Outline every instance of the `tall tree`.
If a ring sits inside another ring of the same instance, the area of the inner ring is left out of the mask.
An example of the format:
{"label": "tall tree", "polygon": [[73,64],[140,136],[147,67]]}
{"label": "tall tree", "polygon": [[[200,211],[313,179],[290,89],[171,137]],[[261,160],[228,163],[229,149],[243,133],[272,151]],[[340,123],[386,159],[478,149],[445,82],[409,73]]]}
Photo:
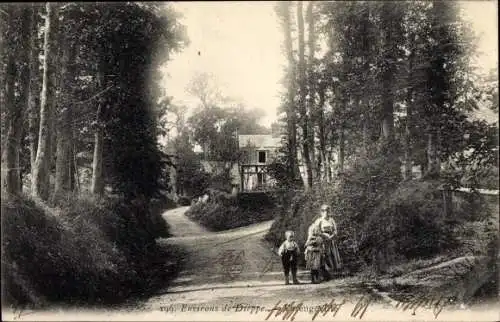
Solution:
{"label": "tall tree", "polygon": [[[413,165],[412,160],[411,134],[413,114],[413,90],[411,85],[407,86],[406,102],[406,118],[405,122],[404,147],[404,178],[409,181],[412,177],[412,169]],[[413,78],[414,61],[415,53],[413,46],[410,43],[409,50],[410,51],[408,59],[408,84],[410,84]]]}
{"label": "tall tree", "polygon": [[32,185],[32,195],[47,200],[49,193],[48,181],[50,168],[49,168],[51,159],[49,142],[51,134],[51,121],[53,101],[55,97],[55,90],[53,82],[53,75],[55,66],[53,66],[52,61],[55,50],[53,47],[54,35],[55,32],[52,27],[52,21],[58,17],[51,3],[46,3],[46,14],[45,23],[43,53],[44,53],[43,72],[42,89],[40,101],[40,120],[37,153],[33,172]]}
{"label": "tall tree", "polygon": [[304,176],[304,186],[306,191],[312,187],[312,182],[313,180],[310,144],[310,139],[309,118],[307,108],[307,82],[306,73],[305,50],[305,35],[304,26],[303,5],[303,1],[298,1],[297,6],[298,43],[298,74],[299,92],[297,105],[299,110],[300,117],[299,122],[301,126],[302,133],[301,134],[303,167],[305,167]]}
{"label": "tall tree", "polygon": [[199,115],[203,117],[198,119],[202,123],[198,123],[199,127],[204,129],[200,133],[204,133],[198,136],[195,132],[195,139],[201,146],[205,159],[208,159],[213,152],[211,149],[215,143],[211,138],[215,138],[217,130],[216,127],[215,119],[220,118],[222,104],[226,100],[222,95],[213,75],[208,73],[199,73],[192,78],[186,89],[187,92],[199,99],[200,103],[199,109]]}
{"label": "tall tree", "polygon": [[33,177],[33,171],[35,167],[38,140],[39,120],[39,111],[40,111],[38,103],[39,99],[39,56],[40,54],[38,38],[38,18],[40,11],[40,6],[32,3],[32,19],[30,34],[29,63],[30,80],[28,89],[29,103],[27,112],[28,114],[28,136],[30,155],[30,161],[31,177]]}
{"label": "tall tree", "polygon": [[75,69],[76,44],[71,39],[71,35],[64,31],[63,35],[62,60],[60,93],[58,102],[59,108],[57,122],[57,127],[58,131],[57,136],[56,159],[56,168],[54,194],[58,195],[66,192],[71,191],[73,155],[72,157],[73,135],[73,103],[75,99],[73,93]]}
{"label": "tall tree", "polygon": [[168,160],[159,148],[157,133],[156,107],[159,97],[159,67],[168,61],[169,54],[181,48],[183,41],[180,27],[172,11],[158,4],[122,3],[124,4],[107,6],[102,21],[113,21],[113,24],[106,24],[104,42],[111,45],[105,49],[104,62],[108,62],[105,72],[110,84],[106,87],[111,89],[106,93],[103,114],[106,132],[104,144],[103,166],[106,181],[116,193],[120,193],[128,200],[139,198],[147,200],[160,194],[161,190],[168,189],[168,174],[166,168]]}
{"label": "tall tree", "polygon": [[[94,148],[92,168],[92,173],[91,192],[96,195],[102,195],[104,192],[103,169],[103,159],[104,137],[104,126],[102,118],[103,111],[105,102],[103,97],[98,98],[98,108],[96,114],[94,125]],[[100,91],[104,91],[104,71],[99,69],[97,77],[97,89]]]}
{"label": "tall tree", "polygon": [[284,50],[287,58],[286,87],[286,96],[284,106],[286,117],[286,131],[287,143],[286,141],[288,167],[292,181],[298,178],[299,175],[297,157],[297,118],[295,101],[296,91],[296,63],[294,57],[292,34],[291,3],[292,2],[284,1],[277,3],[276,12],[279,18],[284,34]]}
{"label": "tall tree", "polygon": [[319,157],[316,161],[317,156],[320,156],[320,153],[316,153],[315,141],[316,135],[316,126],[318,123],[318,110],[322,107],[317,107],[316,103],[318,77],[315,55],[316,53],[316,40],[317,36],[316,34],[317,30],[315,22],[315,1],[310,1],[307,5],[306,13],[307,29],[308,38],[307,41],[307,91],[307,108],[309,119],[309,129],[308,127],[309,134],[307,138],[310,152],[312,178],[311,179],[311,185],[314,178],[315,180],[319,179],[319,169],[321,162]]}
{"label": "tall tree", "polygon": [[396,60],[395,53],[397,49],[397,45],[396,41],[397,37],[394,26],[400,18],[396,13],[397,4],[385,0],[382,5],[381,13],[382,51],[382,70],[381,74],[382,78],[382,123],[382,132],[384,139],[390,141],[393,139],[394,131],[394,88]]}
{"label": "tall tree", "polygon": [[425,82],[419,91],[423,96],[424,103],[419,111],[420,118],[425,121],[424,127],[427,137],[427,175],[432,176],[439,176],[442,160],[446,158],[453,149],[453,145],[456,140],[453,136],[458,135],[462,136],[459,129],[463,124],[463,111],[475,108],[475,102],[468,97],[475,97],[474,90],[475,86],[471,81],[469,66],[470,53],[473,49],[472,40],[468,37],[465,25],[460,20],[456,3],[436,1],[429,4],[428,10],[426,11],[429,30],[424,36],[426,40],[422,55],[427,63],[424,72]]}

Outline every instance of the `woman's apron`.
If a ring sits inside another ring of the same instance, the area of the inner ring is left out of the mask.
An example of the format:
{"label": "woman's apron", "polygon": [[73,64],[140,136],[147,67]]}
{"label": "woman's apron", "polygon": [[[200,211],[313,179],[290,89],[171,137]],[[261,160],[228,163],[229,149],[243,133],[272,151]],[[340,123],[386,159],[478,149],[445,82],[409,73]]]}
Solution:
{"label": "woman's apron", "polygon": [[[324,256],[325,264],[328,266],[329,270],[340,270],[342,267],[342,263],[341,259],[335,239],[328,240],[324,238]],[[333,226],[327,225],[322,225],[322,222],[320,222],[320,227],[321,231],[325,233],[332,234],[333,232]]]}

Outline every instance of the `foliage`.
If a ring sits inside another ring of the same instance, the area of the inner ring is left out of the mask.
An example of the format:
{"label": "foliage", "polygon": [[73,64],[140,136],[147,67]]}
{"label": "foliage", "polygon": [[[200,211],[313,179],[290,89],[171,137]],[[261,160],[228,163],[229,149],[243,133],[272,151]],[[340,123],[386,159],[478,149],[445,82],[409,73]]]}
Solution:
{"label": "foliage", "polygon": [[294,176],[290,170],[291,166],[289,163],[289,158],[281,154],[268,165],[266,170],[268,175],[270,175],[276,182],[277,187],[284,189],[290,189],[299,188],[302,183],[296,177],[294,180]]}
{"label": "foliage", "polygon": [[210,184],[210,175],[203,170],[199,156],[193,152],[193,147],[189,140],[189,135],[185,132],[183,132],[175,138],[172,145],[176,155],[175,163],[176,165],[176,177],[177,191],[180,195],[195,196],[201,195]]}
{"label": "foliage", "polygon": [[339,188],[339,199],[335,209],[340,213],[344,214],[358,222],[363,221],[365,216],[383,199],[387,197],[399,183],[401,181],[400,162],[396,156],[398,152],[397,147],[393,144],[378,144],[370,148],[368,152],[357,155],[353,158],[349,167],[344,171],[340,177]]}
{"label": "foliage", "polygon": [[145,212],[149,213],[143,205],[123,206],[123,200],[96,200],[89,198],[70,196],[56,213],[28,198],[23,197],[15,200],[2,201],[2,225],[3,229],[2,244],[3,251],[2,270],[4,274],[4,290],[8,303],[15,304],[44,305],[52,302],[88,304],[106,304],[123,302],[128,297],[152,290],[172,277],[176,269],[174,263],[168,263],[168,258],[173,256],[172,251],[162,251],[154,244],[154,235],[144,220]]}
{"label": "foliage", "polygon": [[231,193],[232,191],[232,179],[231,175],[230,170],[229,168],[225,168],[222,172],[214,174],[211,175],[210,180],[209,189],[214,190],[220,191],[226,193]]}
{"label": "foliage", "polygon": [[452,220],[445,217],[441,191],[437,189],[437,185],[430,183],[418,183],[413,182],[402,185],[385,199],[379,203],[362,224],[362,236],[360,242],[360,253],[367,261],[380,267],[384,267],[388,264],[405,260],[409,258],[429,258],[444,251],[448,251],[457,246],[457,242],[452,234],[452,230],[456,223]]}
{"label": "foliage", "polygon": [[395,159],[373,149],[375,155],[361,155],[353,159],[342,175],[330,186],[317,186],[309,193],[292,194],[282,201],[284,206],[266,238],[277,246],[286,229],[296,230],[298,240],[301,245],[305,242],[309,225],[318,217],[320,204],[326,203],[331,205],[339,230],[338,239],[341,253],[349,270],[357,270],[367,265],[379,270],[385,270],[390,265],[403,262],[412,259],[429,258],[435,255],[456,250],[461,246],[457,229],[467,221],[479,220],[490,211],[477,196],[455,196],[452,218],[445,216],[441,182],[435,181],[411,181],[401,182],[400,173],[390,170],[397,168],[386,165],[388,161]]}
{"label": "foliage", "polygon": [[191,136],[193,143],[199,144],[202,148],[204,152],[206,160],[235,162],[239,159],[238,134],[268,134],[270,130],[258,124],[259,119],[263,117],[263,111],[259,109],[250,109],[246,108],[240,103],[222,94],[212,75],[206,73],[202,73],[194,76],[186,91],[198,98],[200,104],[188,120],[191,131]]}
{"label": "foliage", "polygon": [[[152,71],[164,62],[157,53],[159,48],[167,48],[171,51],[178,49],[181,40],[173,28],[175,22],[174,18],[149,8],[134,4],[105,6],[100,12],[101,18],[110,21],[99,28],[103,28],[100,35],[104,44],[112,44],[112,46],[97,47],[96,50],[101,58],[99,65],[104,73],[115,75],[113,79],[108,80],[106,85],[114,87],[102,98],[107,109],[102,113],[105,120],[106,140],[105,168],[108,180],[116,190],[124,193],[128,199],[142,194],[148,198],[158,193],[160,189],[166,189],[165,182],[161,182],[158,178],[166,178],[165,159],[157,146],[156,117],[153,109],[154,101],[159,95],[150,95],[158,92],[157,75]],[[105,62],[101,60],[107,57],[111,58]]]}
{"label": "foliage", "polygon": [[209,198],[207,202],[201,201],[192,205],[186,213],[188,217],[213,231],[218,231],[240,227],[272,219],[274,218],[275,204],[273,197],[264,194],[252,195],[241,194],[237,196],[234,196],[221,191],[214,190],[210,190]]}
{"label": "foliage", "polygon": [[[480,146],[485,138],[482,126],[471,121],[468,115],[476,113],[481,104],[494,109],[496,97],[494,72],[486,79],[479,78],[471,63],[475,54],[476,39],[470,26],[460,18],[458,4],[449,2],[374,2],[359,1],[314,3],[310,5],[306,16],[308,43],[314,45],[315,39],[323,39],[326,45],[307,49],[306,86],[304,80],[301,62],[303,34],[294,31],[302,14],[299,4],[278,5],[276,11],[278,19],[283,28],[288,65],[283,105],[287,126],[286,164],[294,164],[298,149],[305,141],[316,142],[311,154],[314,178],[323,182],[330,180],[329,169],[337,168],[341,172],[345,160],[368,148],[372,143],[390,139],[402,144],[397,157],[405,161],[405,167],[422,166],[425,173],[439,176],[440,164],[475,145]],[[473,156],[474,162],[482,163],[485,153],[484,149]],[[298,98],[297,89],[307,92],[307,101]],[[297,6],[297,21],[293,19],[290,13]],[[464,133],[473,132],[479,135],[470,135],[470,140],[464,140]],[[304,166],[308,168],[303,148],[301,155]],[[319,47],[323,47],[323,56],[319,57]],[[302,128],[296,133],[291,130],[298,126]]]}
{"label": "foliage", "polygon": [[466,187],[475,189],[480,188],[491,188],[498,187],[498,183],[487,183],[498,176],[498,129],[497,125],[491,125],[484,121],[480,120],[475,120],[471,121],[464,121],[460,131],[464,133],[463,138],[454,144],[460,147],[460,150],[450,155],[443,165],[444,167],[442,175],[443,178],[451,188],[462,187]]}
{"label": "foliage", "polygon": [[[94,4],[63,3],[52,4],[54,35],[51,45],[56,49],[48,59],[59,74],[48,87],[57,94],[53,101],[55,126],[47,130],[50,135],[50,164],[55,161],[56,141],[61,136],[63,114],[71,113],[71,119],[64,123],[64,127],[70,127],[68,138],[72,156],[92,153],[94,136],[97,129],[102,128],[105,134],[106,145],[104,149],[104,178],[107,184],[129,196],[144,195],[148,197],[157,196],[158,190],[167,188],[165,165],[165,158],[160,152],[157,145],[158,126],[157,122],[164,112],[156,101],[165,94],[161,92],[159,67],[165,64],[172,53],[181,49],[186,42],[184,27],[179,24],[178,15],[169,5],[150,3]],[[29,129],[29,133],[23,133],[23,147],[19,163],[28,166],[23,174],[29,173],[30,161],[27,144],[37,140],[38,127],[37,113],[35,105],[39,105],[40,69],[43,56],[41,45],[44,31],[42,25],[46,13],[43,5],[28,4],[17,6],[7,4],[1,14],[7,14],[12,10],[23,12],[34,11],[31,19],[32,29],[28,31],[16,27],[18,36],[33,38],[29,48],[21,48],[19,44],[13,43],[6,47],[12,53],[21,50],[35,57],[34,62],[30,61],[29,70],[32,80],[29,87],[19,85],[16,89],[18,96],[29,97],[31,106],[29,112],[23,101],[18,103],[19,110],[23,110],[23,120]],[[0,58],[3,72],[6,56],[4,50]],[[27,66],[28,62],[23,58],[19,65]],[[70,190],[77,188],[78,184],[73,184]],[[70,48],[72,54],[66,53],[66,48]],[[0,96],[4,97],[3,85]],[[48,169],[53,172],[53,165]]]}

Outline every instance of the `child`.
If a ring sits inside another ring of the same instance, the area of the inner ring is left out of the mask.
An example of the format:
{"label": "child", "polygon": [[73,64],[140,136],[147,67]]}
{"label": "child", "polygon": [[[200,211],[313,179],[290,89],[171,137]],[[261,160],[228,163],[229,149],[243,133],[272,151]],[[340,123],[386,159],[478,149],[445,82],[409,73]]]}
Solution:
{"label": "child", "polygon": [[285,279],[285,284],[288,285],[289,283],[289,273],[291,270],[293,284],[300,284],[296,277],[298,256],[300,252],[299,246],[294,240],[295,235],[293,231],[286,231],[285,234],[286,239],[281,245],[278,251],[279,256],[281,257],[284,271]]}
{"label": "child", "polygon": [[314,231],[305,244],[306,248],[305,252],[306,268],[310,269],[311,275],[311,282],[315,284],[319,282],[319,271],[321,267],[322,245],[322,240],[318,233]]}

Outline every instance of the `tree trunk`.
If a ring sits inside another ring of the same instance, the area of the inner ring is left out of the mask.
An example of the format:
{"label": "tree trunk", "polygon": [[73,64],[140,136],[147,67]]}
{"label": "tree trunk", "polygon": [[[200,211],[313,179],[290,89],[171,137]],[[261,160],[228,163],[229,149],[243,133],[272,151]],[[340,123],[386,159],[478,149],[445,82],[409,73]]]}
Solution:
{"label": "tree trunk", "polygon": [[[69,170],[69,190],[71,191],[75,191],[76,189],[75,178],[76,174],[75,163],[74,161],[75,157],[75,151],[74,146],[75,146],[74,142],[71,142],[71,145],[69,151],[69,158],[68,162],[69,162],[68,166]],[[72,132],[72,135],[72,141],[75,141],[73,140],[74,136]]]}
{"label": "tree trunk", "polygon": [[76,145],[74,142],[72,148],[71,154],[72,152],[72,160],[73,164],[71,169],[72,175],[72,190],[79,191],[80,191],[80,180],[77,161],[77,152]]}
{"label": "tree trunk", "polygon": [[30,103],[30,99],[29,92],[31,75],[30,64],[30,53],[32,34],[32,25],[35,23],[31,8],[25,6],[22,10],[21,33],[21,48],[22,52],[17,55],[18,59],[21,64],[19,68],[19,77],[20,81],[18,102],[16,107],[18,115],[17,117],[16,132],[15,136],[17,144],[18,144],[16,156],[16,167],[18,169],[18,191],[22,192],[22,180],[23,174],[20,165],[20,152],[22,149],[22,139],[25,133],[24,130],[23,121],[25,116],[25,112],[29,109]]}
{"label": "tree trunk", "polygon": [[[6,97],[6,83],[7,73],[6,64],[2,63],[0,66],[0,110],[2,115],[7,112]],[[6,57],[8,54],[8,49],[6,36],[8,35],[8,29],[9,25],[8,23],[8,19],[3,19],[5,20],[0,20],[0,61],[4,62]],[[1,142],[0,146],[3,151],[5,145],[6,123],[3,119],[0,123],[1,130],[0,133]],[[5,173],[3,169],[3,163],[2,168],[1,175],[3,180]],[[7,4],[4,8],[7,10]]]}
{"label": "tree trunk", "polygon": [[[369,79],[370,73],[370,61],[373,57],[372,42],[369,35],[372,31],[370,30],[369,25],[371,11],[371,7],[368,6],[363,15],[363,20],[362,29],[363,33],[362,38],[362,54],[361,54],[363,62],[364,77]],[[372,124],[370,119],[371,111],[370,96],[363,92],[368,90],[365,86],[364,91],[362,92],[357,91],[361,106],[362,120],[362,137],[363,151],[365,154],[368,152],[369,146],[371,142],[370,129]]]}
{"label": "tree trunk", "polygon": [[[412,178],[412,164],[411,141],[411,118],[410,116],[412,112],[411,106],[407,104],[407,115],[405,127],[405,137],[404,160],[404,179],[407,180],[411,180]],[[408,104],[412,104],[410,103],[408,102]]]}
{"label": "tree trunk", "polygon": [[314,124],[318,114],[315,105],[316,86],[315,81],[314,66],[314,62],[316,39],[313,10],[314,1],[309,1],[307,5],[306,17],[308,28],[308,58],[307,67],[308,92],[307,107],[309,118],[309,129],[308,127],[309,134],[307,137],[311,163],[311,186],[314,178],[319,179],[319,167],[317,166],[315,140],[316,133]]}
{"label": "tree trunk", "polygon": [[61,75],[62,80],[61,85],[61,96],[59,101],[61,106],[58,124],[57,146],[56,157],[55,194],[58,196],[71,190],[71,171],[73,160],[71,153],[72,152],[73,140],[72,116],[73,108],[71,101],[73,100],[72,89],[72,84],[74,72],[75,49],[67,38],[63,45],[63,55]]}
{"label": "tree trunk", "polygon": [[53,83],[53,79],[54,67],[52,63],[52,59],[54,54],[53,42],[54,32],[52,28],[51,23],[56,17],[55,13],[52,7],[51,3],[46,3],[46,14],[44,42],[44,55],[42,89],[40,103],[40,121],[37,152],[33,174],[32,183],[32,195],[47,201],[49,190],[48,184],[51,157],[50,153],[51,121],[51,111],[55,94]]}
{"label": "tree trunk", "polygon": [[[64,44],[61,38],[63,33],[59,30],[59,19],[54,19],[52,22],[52,28],[54,37],[52,42],[54,50],[52,58],[52,64],[54,67],[54,71],[52,74],[52,82],[54,89],[54,98],[52,101],[52,106],[50,109],[50,118],[51,122],[50,125],[51,129],[50,133],[49,146],[50,156],[48,168],[49,170],[46,179],[46,185],[52,188],[51,181],[55,181],[55,169],[56,165],[57,145],[57,139],[58,133],[57,129],[58,125],[58,119],[60,106],[61,88],[63,81],[61,77],[58,76],[62,74],[62,62],[61,58],[63,52]],[[57,11],[60,5],[54,5],[53,10]]]}
{"label": "tree trunk", "polygon": [[[102,170],[103,148],[104,139],[102,123],[100,116],[103,106],[103,99],[101,98],[99,102],[98,110],[96,116],[96,128],[94,136],[94,146],[93,163],[92,167],[93,171],[92,173],[91,192],[96,195],[102,195],[104,192],[103,174]],[[104,88],[104,73],[101,71],[99,71],[98,78],[98,85],[100,89]]]}
{"label": "tree trunk", "polygon": [[317,122],[318,126],[319,142],[319,152],[321,163],[322,180],[329,182],[328,172],[330,165],[327,155],[326,146],[326,136],[324,116],[324,110],[323,110],[325,99],[325,90],[324,86],[320,85],[319,92],[319,100]]}
{"label": "tree trunk", "polygon": [[438,132],[433,129],[429,129],[428,132],[427,155],[428,161],[428,165],[426,171],[426,175],[432,177],[439,176],[440,170],[440,165],[438,147]]}
{"label": "tree trunk", "polygon": [[410,49],[411,51],[409,57],[409,69],[407,90],[406,107],[405,137],[404,158],[404,180],[412,180],[412,161],[411,138],[411,134],[413,106],[413,88],[411,83],[413,79],[413,70],[414,50]]}
{"label": "tree trunk", "polygon": [[[20,30],[17,28],[15,20],[19,13],[20,8],[16,8],[10,12],[7,41],[7,61],[5,87],[6,121],[6,130],[5,145],[2,149],[2,191],[8,195],[18,195],[21,191],[21,186],[19,160],[19,155],[22,126],[22,105],[26,99],[26,95],[24,85],[29,78],[28,72],[25,52],[28,41],[26,40],[29,36],[29,15],[26,14],[26,10],[21,10],[21,23]],[[20,96],[16,102],[15,92],[16,80],[16,52],[19,57],[20,68],[19,72],[20,80]],[[15,33],[20,33],[21,41],[20,46],[15,40]]]}
{"label": "tree trunk", "polygon": [[384,139],[389,140],[393,137],[394,120],[393,111],[393,100],[389,90],[386,88],[390,86],[388,81],[384,81],[384,88],[385,88],[383,96],[384,96],[383,101],[384,101],[383,106],[382,134]]}
{"label": "tree trunk", "polygon": [[362,126],[362,148],[364,153],[367,153],[368,149],[369,141],[368,120],[368,117],[365,115],[363,115]]}
{"label": "tree trunk", "polygon": [[303,11],[303,5],[302,1],[298,1],[297,6],[298,39],[299,49],[298,57],[299,89],[299,100],[298,104],[300,113],[300,122],[302,130],[302,150],[303,166],[305,167],[304,176],[305,185],[304,187],[307,192],[312,186],[312,165],[310,157],[309,135],[309,122],[307,113],[306,90],[306,85],[307,79],[306,79],[305,56],[304,26]]}
{"label": "tree trunk", "polygon": [[390,9],[391,3],[387,2],[384,2],[382,12],[385,27],[383,39],[384,43],[384,60],[387,66],[384,68],[382,84],[383,85],[382,96],[382,130],[383,138],[390,141],[393,137],[394,121],[394,95],[392,89],[394,82],[394,73],[395,73],[393,65],[395,63],[394,58],[392,33],[392,29],[393,22],[391,16]]}
{"label": "tree trunk", "polygon": [[288,154],[290,177],[294,180],[299,177],[299,172],[297,158],[297,135],[296,126],[297,122],[296,118],[295,95],[295,61],[293,52],[292,39],[290,9],[290,2],[282,2],[278,4],[283,6],[283,21],[285,41],[285,50],[287,55],[288,65],[288,94],[286,110],[287,126]]}
{"label": "tree trunk", "polygon": [[94,137],[94,146],[93,163],[92,167],[93,171],[91,188],[91,192],[96,195],[102,195],[104,191],[103,177],[102,168],[103,142],[103,130],[99,125],[95,132]]}
{"label": "tree trunk", "polygon": [[344,168],[345,148],[345,141],[344,128],[342,124],[339,130],[339,158],[338,156],[339,172],[343,174]]}
{"label": "tree trunk", "polygon": [[331,152],[325,152],[325,156],[326,172],[326,180],[328,183],[332,182],[333,178],[331,166],[332,166],[332,159]]}
{"label": "tree trunk", "polygon": [[36,21],[37,10],[34,4],[32,6],[32,24],[30,44],[30,56],[29,60],[30,80],[28,92],[29,99],[28,114],[28,136],[30,155],[30,162],[31,176],[33,179],[33,176],[35,165],[37,149],[39,118],[39,111],[37,103],[38,91],[38,79],[39,81],[38,72],[39,68],[38,63],[39,55],[37,39],[38,28]]}

